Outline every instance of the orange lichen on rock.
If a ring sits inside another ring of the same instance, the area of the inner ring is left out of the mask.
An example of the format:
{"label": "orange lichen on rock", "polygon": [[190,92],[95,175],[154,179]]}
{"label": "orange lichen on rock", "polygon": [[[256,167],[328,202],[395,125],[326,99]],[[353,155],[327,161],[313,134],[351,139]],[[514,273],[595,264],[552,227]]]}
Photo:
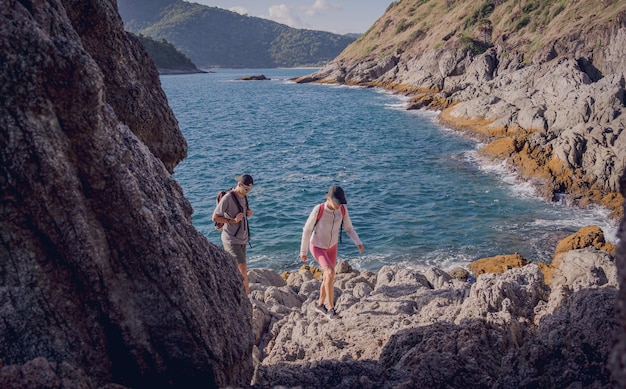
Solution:
{"label": "orange lichen on rock", "polygon": [[494,141],[481,148],[479,151],[482,155],[485,155],[491,158],[500,159],[505,159],[511,157],[516,151],[516,143],[514,138],[510,137],[504,137],[506,138],[501,138]]}
{"label": "orange lichen on rock", "polygon": [[552,279],[555,271],[560,266],[563,254],[571,250],[582,249],[588,247],[593,247],[607,252],[613,256],[615,255],[616,246],[610,242],[606,242],[603,231],[599,226],[593,225],[581,228],[577,232],[570,235],[559,241],[556,247],[551,264],[541,263],[538,264],[543,274],[546,285],[550,285]]}
{"label": "orange lichen on rock", "polygon": [[579,249],[592,246],[596,248],[607,252],[612,255],[615,255],[615,245],[606,241],[602,230],[599,226],[593,225],[591,226],[583,227],[575,233],[570,235],[563,239],[557,244],[553,258],[555,258],[558,254],[572,250]]}
{"label": "orange lichen on rock", "polygon": [[421,109],[425,108],[431,110],[442,110],[447,108],[454,104],[452,100],[445,98],[431,92],[421,92],[415,94],[408,103],[407,108],[408,110]]}
{"label": "orange lichen on rock", "polygon": [[510,255],[501,255],[493,257],[482,258],[469,264],[469,270],[476,276],[486,273],[503,273],[510,269],[523,267],[531,262],[531,261],[523,257],[518,253]]}

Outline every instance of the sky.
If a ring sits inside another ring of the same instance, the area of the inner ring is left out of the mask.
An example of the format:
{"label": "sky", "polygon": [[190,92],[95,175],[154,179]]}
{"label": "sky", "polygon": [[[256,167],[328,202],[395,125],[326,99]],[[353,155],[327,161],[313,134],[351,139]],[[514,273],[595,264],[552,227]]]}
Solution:
{"label": "sky", "polygon": [[243,14],[267,19],[296,28],[326,31],[338,34],[355,33],[364,33],[371,27],[378,18],[382,16],[392,0],[187,0],[185,1],[226,9]]}

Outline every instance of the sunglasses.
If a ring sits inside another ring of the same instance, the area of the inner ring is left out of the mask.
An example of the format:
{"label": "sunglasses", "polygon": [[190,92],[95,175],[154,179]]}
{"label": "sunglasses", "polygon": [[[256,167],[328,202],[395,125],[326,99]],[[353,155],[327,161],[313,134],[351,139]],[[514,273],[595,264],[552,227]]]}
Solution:
{"label": "sunglasses", "polygon": [[250,191],[252,189],[252,185],[247,185],[249,186],[242,184],[241,183],[241,187],[246,191]]}

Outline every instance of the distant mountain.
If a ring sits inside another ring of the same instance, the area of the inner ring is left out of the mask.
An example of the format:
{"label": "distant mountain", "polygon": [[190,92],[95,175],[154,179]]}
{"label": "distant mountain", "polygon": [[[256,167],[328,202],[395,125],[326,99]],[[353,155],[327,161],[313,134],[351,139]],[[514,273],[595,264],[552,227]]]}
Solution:
{"label": "distant mountain", "polygon": [[194,73],[199,73],[204,72],[196,67],[188,57],[179,51],[170,43],[165,40],[157,41],[149,37],[146,37],[142,35],[134,35],[144,47],[149,55],[156,65],[160,74],[171,74]]}
{"label": "distant mountain", "polygon": [[164,39],[171,43],[200,68],[222,67],[243,68],[293,67],[297,66],[320,66],[333,59],[356,39],[355,34],[341,35],[320,31],[297,29],[264,19],[246,16],[226,10],[178,0],[118,0],[118,7],[127,31],[151,37],[157,40]]}

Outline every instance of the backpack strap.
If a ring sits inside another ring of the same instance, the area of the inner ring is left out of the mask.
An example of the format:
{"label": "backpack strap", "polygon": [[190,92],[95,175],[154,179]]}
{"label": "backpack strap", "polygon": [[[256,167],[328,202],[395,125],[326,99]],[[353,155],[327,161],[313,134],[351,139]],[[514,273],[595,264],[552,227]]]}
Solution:
{"label": "backpack strap", "polygon": [[[251,241],[251,233],[249,223],[247,217],[247,210],[249,210],[249,206],[248,199],[247,195],[244,196],[246,207],[246,213],[244,213],[244,217],[243,220],[245,224],[245,228],[247,228],[248,232],[248,243],[252,248]],[[240,209],[243,214],[243,211],[240,207]],[[237,199],[237,203],[240,205],[238,201]]]}
{"label": "backpack strap", "polygon": [[342,239],[343,223],[343,218],[345,218],[346,211],[344,205],[342,204],[341,203],[340,208],[342,215],[342,222],[340,226],[339,241],[341,243],[342,243]]}
{"label": "backpack strap", "polygon": [[316,221],[313,228],[315,229],[316,226],[321,218],[323,214],[325,203],[321,203],[317,214]]}

